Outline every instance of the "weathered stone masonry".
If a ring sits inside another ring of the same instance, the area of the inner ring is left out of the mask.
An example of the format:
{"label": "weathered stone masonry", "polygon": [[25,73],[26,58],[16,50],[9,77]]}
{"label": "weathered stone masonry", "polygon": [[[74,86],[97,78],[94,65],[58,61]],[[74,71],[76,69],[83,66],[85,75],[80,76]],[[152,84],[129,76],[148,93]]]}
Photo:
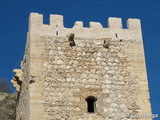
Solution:
{"label": "weathered stone masonry", "polygon": [[[151,120],[151,118],[131,118],[126,116],[130,114],[151,114],[151,109],[149,100],[148,85],[146,72],[142,36],[141,34],[140,19],[128,19],[127,23],[128,29],[122,29],[121,18],[108,18],[108,24],[109,28],[103,28],[100,23],[94,22],[90,22],[90,28],[84,28],[81,21],[76,22],[73,28],[67,28],[63,27],[63,17],[60,15],[50,15],[50,25],[43,24],[43,15],[36,13],[31,13],[29,23],[29,29],[25,54],[21,66],[21,71],[12,81],[19,92],[19,97],[17,109],[17,120],[90,120],[130,120],[134,119],[143,120]],[[94,102],[94,112],[90,113],[87,102],[87,97],[92,98],[97,98]]]}

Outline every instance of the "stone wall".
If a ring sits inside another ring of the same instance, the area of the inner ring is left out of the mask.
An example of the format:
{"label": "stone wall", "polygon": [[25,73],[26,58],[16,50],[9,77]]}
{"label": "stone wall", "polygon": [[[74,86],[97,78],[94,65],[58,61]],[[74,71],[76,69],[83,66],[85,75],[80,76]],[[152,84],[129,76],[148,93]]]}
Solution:
{"label": "stone wall", "polygon": [[[17,80],[17,84],[21,86],[19,87],[18,85],[16,88],[17,91],[17,87],[19,92],[18,95],[17,105],[16,114],[16,120],[29,120],[30,109],[29,106],[30,108],[29,102],[30,100],[29,87],[30,73],[29,75],[30,60],[29,62],[30,58],[30,43],[29,38],[26,45],[26,49],[23,61],[21,63],[21,70],[23,74],[24,75],[18,74],[20,75],[16,75]],[[21,77],[21,80],[18,79]]]}
{"label": "stone wall", "polygon": [[[75,22],[74,28],[63,28],[63,17],[59,15],[50,15],[50,25],[43,24],[43,16],[36,13],[31,13],[29,26],[28,43],[26,47],[27,53],[23,62],[22,68],[24,80],[22,82],[19,103],[17,114],[19,114],[16,120],[20,120],[20,116],[22,116],[24,120],[82,120],[90,119],[97,120],[131,120],[136,118],[128,118],[128,114],[151,114],[151,111],[149,99],[148,86],[146,71],[140,23],[139,19],[129,19],[127,22],[128,29],[122,29],[121,18],[108,18],[108,24],[109,28],[103,28],[100,23],[94,22],[90,22],[90,28],[84,28],[82,21]],[[93,96],[97,99],[95,103],[95,109],[94,114],[90,114],[87,110],[87,103],[86,98],[89,96]],[[151,120],[151,118],[138,118],[138,120]]]}
{"label": "stone wall", "polygon": [[135,40],[113,39],[112,38],[107,49],[104,46],[104,39],[96,39],[74,38],[75,46],[71,47],[67,37],[43,37],[43,44],[45,45],[46,53],[49,56],[43,64],[43,65],[47,70],[43,74],[45,78],[44,86],[46,90],[42,93],[46,96],[45,102],[45,106],[47,106],[45,118],[50,119],[64,119],[75,118],[73,119],[87,118],[91,115],[87,111],[87,104],[85,100],[88,96],[93,96],[97,98],[96,106],[95,119],[102,119],[106,120],[109,119],[113,120],[114,119],[118,120],[125,119],[128,114],[137,114],[140,107],[137,103],[137,96],[135,92],[138,85],[138,81],[139,77],[135,76],[132,72],[133,66],[130,61],[133,61],[133,54],[129,50],[133,44],[139,44]]}

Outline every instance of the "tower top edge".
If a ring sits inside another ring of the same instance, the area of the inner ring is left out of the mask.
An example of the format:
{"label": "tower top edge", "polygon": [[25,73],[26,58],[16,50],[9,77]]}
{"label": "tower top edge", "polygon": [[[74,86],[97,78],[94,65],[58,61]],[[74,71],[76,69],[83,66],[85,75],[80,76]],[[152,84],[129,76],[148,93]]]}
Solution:
{"label": "tower top edge", "polygon": [[[54,14],[50,14],[49,22],[49,26],[56,27],[64,27],[63,16],[64,15]],[[42,14],[31,12],[30,15],[29,19],[29,23],[31,26],[44,25],[46,24],[43,24],[43,14]],[[113,17],[109,17],[108,20],[108,28],[111,29],[123,29],[122,24],[122,18]],[[126,20],[127,28],[128,29],[141,29],[141,26],[140,19],[134,18],[128,18],[127,22]],[[91,22],[93,21],[89,22],[89,28],[103,28],[101,24],[102,23],[96,22]],[[83,28],[83,21],[76,21],[74,24],[73,28]]]}

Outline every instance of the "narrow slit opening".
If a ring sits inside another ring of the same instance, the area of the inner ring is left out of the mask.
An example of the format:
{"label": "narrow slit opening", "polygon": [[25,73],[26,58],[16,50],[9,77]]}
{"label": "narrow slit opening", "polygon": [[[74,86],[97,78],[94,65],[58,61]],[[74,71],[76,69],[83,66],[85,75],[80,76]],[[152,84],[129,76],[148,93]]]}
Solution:
{"label": "narrow slit opening", "polygon": [[58,25],[56,25],[56,35],[58,35]]}
{"label": "narrow slit opening", "polygon": [[58,35],[58,31],[56,31],[56,35]]}
{"label": "narrow slit opening", "polygon": [[118,35],[119,34],[115,33],[115,36],[118,37]]}

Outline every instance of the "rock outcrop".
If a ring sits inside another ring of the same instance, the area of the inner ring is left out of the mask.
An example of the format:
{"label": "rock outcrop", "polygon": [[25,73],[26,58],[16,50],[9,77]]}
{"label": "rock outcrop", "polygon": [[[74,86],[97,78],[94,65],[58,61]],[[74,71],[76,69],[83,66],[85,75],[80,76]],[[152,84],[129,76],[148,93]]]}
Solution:
{"label": "rock outcrop", "polygon": [[17,93],[13,94],[8,93],[0,92],[0,120],[15,120],[15,116],[16,114],[15,113],[16,109],[16,105]]}

